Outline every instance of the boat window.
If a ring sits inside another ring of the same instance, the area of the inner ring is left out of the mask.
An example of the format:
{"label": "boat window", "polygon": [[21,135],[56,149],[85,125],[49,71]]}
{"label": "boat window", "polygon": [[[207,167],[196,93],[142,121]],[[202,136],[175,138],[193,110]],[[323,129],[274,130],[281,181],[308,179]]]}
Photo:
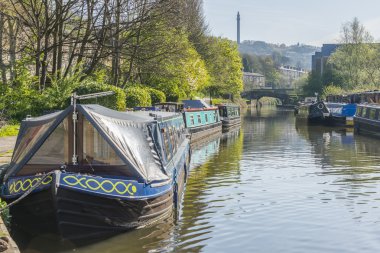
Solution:
{"label": "boat window", "polygon": [[219,109],[219,113],[223,118],[224,116],[225,118],[224,111],[223,107],[220,107]]}
{"label": "boat window", "polygon": [[197,115],[198,119],[198,123],[201,124],[202,123],[201,120],[201,115],[199,114]]}
{"label": "boat window", "polygon": [[208,123],[208,114],[206,112],[205,117],[205,123]]}
{"label": "boat window", "polygon": [[14,152],[13,156],[12,161],[16,163],[19,163],[35,145],[41,138],[44,133],[48,130],[53,123],[53,121],[46,124],[40,125],[33,127],[29,127],[25,132],[21,140],[17,146],[17,148]]}
{"label": "boat window", "polygon": [[375,120],[376,110],[377,109],[371,108],[370,111],[369,115],[369,119]]}
{"label": "boat window", "polygon": [[357,116],[361,117],[362,115],[363,108],[362,107],[358,107],[357,112]]}
{"label": "boat window", "polygon": [[162,155],[166,158],[167,162],[170,158],[170,152],[169,135],[168,128],[164,127],[162,129],[161,127],[161,132],[163,143],[164,144],[163,147],[164,155]]}
{"label": "boat window", "polygon": [[171,128],[170,126],[170,139],[172,147],[172,153],[175,153],[177,149],[177,142],[175,133],[175,129],[173,125]]}
{"label": "boat window", "polygon": [[83,125],[83,163],[87,164],[96,165],[105,165],[103,164],[112,165],[126,165],[118,156],[111,146],[107,142],[92,125],[92,124],[84,118]]}
{"label": "boat window", "polygon": [[68,147],[69,143],[68,136],[68,121],[66,118],[51,134],[39,149],[28,163],[28,165],[35,164],[49,164],[60,165],[67,164],[69,161]]}
{"label": "boat window", "polygon": [[380,120],[380,109],[378,109],[377,112],[377,120]]}
{"label": "boat window", "polygon": [[195,123],[194,119],[194,115],[190,115],[190,124],[193,126]]}

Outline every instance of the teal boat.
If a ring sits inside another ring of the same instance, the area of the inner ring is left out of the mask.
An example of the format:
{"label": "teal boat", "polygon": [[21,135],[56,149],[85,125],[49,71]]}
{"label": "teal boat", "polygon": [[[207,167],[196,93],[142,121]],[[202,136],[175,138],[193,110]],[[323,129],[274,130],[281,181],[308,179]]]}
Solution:
{"label": "teal boat", "polygon": [[201,100],[182,100],[183,103],[169,102],[156,104],[154,105],[164,111],[177,112],[182,112],[185,123],[185,125],[188,130],[191,137],[191,142],[193,143],[217,134],[222,134],[222,124],[220,116],[218,107],[212,107],[207,104]]}

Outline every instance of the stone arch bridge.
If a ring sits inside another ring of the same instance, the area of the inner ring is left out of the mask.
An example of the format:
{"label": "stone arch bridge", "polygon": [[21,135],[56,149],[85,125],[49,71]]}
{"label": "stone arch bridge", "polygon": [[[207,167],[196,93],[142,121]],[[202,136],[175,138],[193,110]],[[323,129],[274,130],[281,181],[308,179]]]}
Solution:
{"label": "stone arch bridge", "polygon": [[241,97],[250,100],[258,100],[263,97],[269,97],[276,98],[282,102],[282,104],[291,104],[297,102],[299,99],[299,95],[295,93],[295,89],[275,89],[269,88],[271,89],[255,89],[247,91],[245,91],[241,93]]}

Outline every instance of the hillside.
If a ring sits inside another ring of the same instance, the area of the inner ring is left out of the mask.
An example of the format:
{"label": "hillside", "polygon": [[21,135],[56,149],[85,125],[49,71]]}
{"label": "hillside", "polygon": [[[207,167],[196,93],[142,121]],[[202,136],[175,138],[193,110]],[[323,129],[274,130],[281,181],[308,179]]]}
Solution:
{"label": "hillside", "polygon": [[307,70],[311,70],[311,57],[315,52],[320,50],[320,48],[315,46],[303,45],[301,44],[288,46],[284,44],[272,44],[261,41],[243,41],[239,46],[239,50],[241,54],[253,54],[261,56],[266,55],[270,55],[272,56],[283,65],[288,65],[302,68]]}

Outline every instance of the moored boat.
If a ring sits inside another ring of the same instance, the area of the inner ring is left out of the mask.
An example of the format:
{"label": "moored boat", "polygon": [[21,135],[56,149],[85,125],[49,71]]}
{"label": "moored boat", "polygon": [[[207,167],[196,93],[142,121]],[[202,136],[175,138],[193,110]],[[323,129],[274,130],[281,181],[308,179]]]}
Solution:
{"label": "moored boat", "polygon": [[11,163],[4,176],[1,197],[9,203],[16,202],[10,209],[13,225],[31,236],[54,233],[75,243],[109,237],[127,230],[146,225],[169,216],[177,205],[188,174],[190,156],[189,141],[186,137],[187,131],[181,114],[165,112],[119,112],[97,105],[76,105],[75,102],[65,110],[40,117],[28,119],[22,122]]}
{"label": "moored boat", "polygon": [[223,132],[229,131],[231,129],[237,127],[239,127],[241,123],[240,112],[240,107],[239,105],[231,104],[220,104],[222,105],[218,105],[219,110],[219,114],[222,122],[222,128]]}
{"label": "moored boat", "polygon": [[356,133],[361,134],[365,134],[380,137],[380,105],[376,104],[358,104],[355,117],[354,118],[354,129]]}
{"label": "moored boat", "polygon": [[220,119],[218,107],[212,107],[200,100],[183,100],[184,107],[183,112],[186,127],[191,135],[191,142],[195,142],[201,140],[202,138],[209,137],[212,135],[220,134],[222,131],[222,123]]}
{"label": "moored boat", "polygon": [[326,125],[335,126],[353,126],[353,118],[356,112],[357,104],[337,103],[326,102],[325,104],[330,113],[330,116],[326,118]]}
{"label": "moored boat", "polygon": [[222,134],[222,123],[220,119],[218,107],[212,107],[207,104],[201,100],[183,100],[182,103],[172,102],[158,103],[154,106],[159,108],[163,111],[177,112],[181,112],[185,121],[185,125],[188,130],[191,137],[191,143],[197,142],[204,138],[207,138],[213,135]]}
{"label": "moored boat", "polygon": [[318,101],[320,102],[310,103],[303,103],[298,106],[295,110],[296,119],[300,121],[306,121],[307,123],[314,124],[324,124],[330,115],[330,113],[323,101]]}

